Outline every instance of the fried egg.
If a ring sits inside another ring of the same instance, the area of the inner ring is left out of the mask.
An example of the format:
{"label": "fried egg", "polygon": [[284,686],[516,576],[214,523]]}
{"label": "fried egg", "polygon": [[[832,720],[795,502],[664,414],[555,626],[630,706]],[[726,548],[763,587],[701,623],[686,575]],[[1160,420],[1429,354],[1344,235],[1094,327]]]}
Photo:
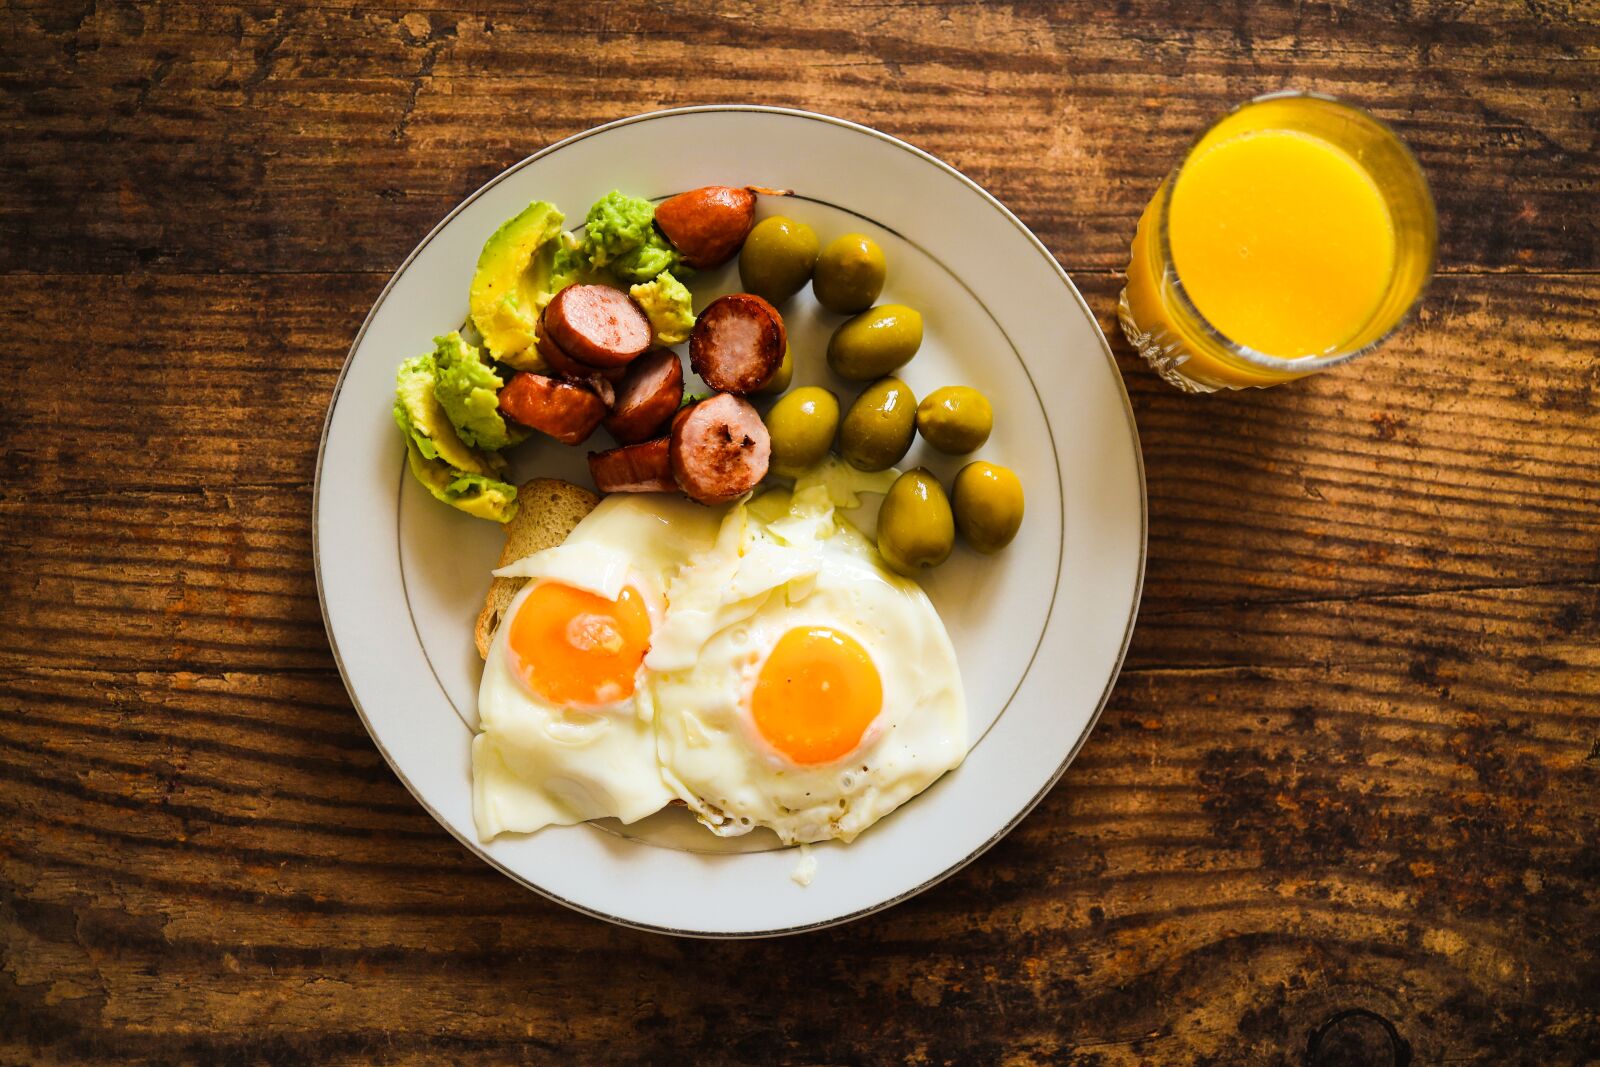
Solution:
{"label": "fried egg", "polygon": [[967,748],[965,703],[953,647],[933,606],[917,584],[889,571],[869,540],[834,511],[853,502],[854,488],[838,466],[831,465],[788,491],[776,490],[727,512],[713,546],[679,571],[666,588],[669,607],[643,662],[653,703],[660,779],[712,832],[729,837],[767,826],[787,845],[834,839],[849,841],[962,762]]}
{"label": "fried egg", "polygon": [[675,798],[660,776],[655,740],[653,694],[643,664],[667,612],[664,588],[686,561],[712,549],[721,514],[674,497],[617,494],[607,498],[575,528],[563,544],[532,555],[494,573],[530,579],[508,606],[488,652],[477,701],[481,730],[472,743],[474,817],[480,838],[486,841],[503,832],[527,832],[604,817],[633,822],[656,811]]}

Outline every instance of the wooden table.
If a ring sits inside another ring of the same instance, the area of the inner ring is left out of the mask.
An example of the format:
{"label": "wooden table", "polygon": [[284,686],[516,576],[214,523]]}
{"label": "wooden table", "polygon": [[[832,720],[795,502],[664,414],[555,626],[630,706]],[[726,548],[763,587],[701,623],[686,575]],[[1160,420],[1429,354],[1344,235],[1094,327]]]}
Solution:
{"label": "wooden table", "polygon": [[[1600,9],[1592,2],[1245,5],[1127,0],[1117,4],[563,4],[536,14],[439,2],[256,6],[10,0],[0,5],[0,307],[4,323],[0,728],[0,1058],[7,1062],[636,1062],[1236,1064],[1577,1063],[1600,1054],[1600,254]],[[454,203],[507,165],[556,139],[628,113],[713,100],[797,105],[872,124],[949,159],[1015,209],[1065,264],[1112,336],[1138,416],[1150,488],[1149,573],[1139,625],[1111,706],[1067,777],[1021,827],[979,862],[911,903],[843,928],[775,943],[698,943],[620,930],[549,904],[493,872],[438,829],[384,764],[349,703],[324,638],[311,569],[310,502],[320,422],[349,342],[392,269]],[[1127,350],[1112,317],[1135,215],[1187,140],[1232,101],[1293,85],[1356,99],[1399,126],[1431,176],[1441,215],[1440,272],[1417,323],[1361,364],[1270,392],[1194,398],[1165,387]]]}

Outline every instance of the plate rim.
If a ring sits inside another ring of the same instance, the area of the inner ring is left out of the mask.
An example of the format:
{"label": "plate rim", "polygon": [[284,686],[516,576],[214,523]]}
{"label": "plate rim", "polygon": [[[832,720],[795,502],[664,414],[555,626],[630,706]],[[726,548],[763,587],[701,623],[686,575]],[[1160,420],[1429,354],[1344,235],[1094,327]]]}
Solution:
{"label": "plate rim", "polygon": [[[944,160],[900,138],[861,123],[809,110],[770,105],[724,103],[685,106],[638,113],[582,130],[550,144],[508,166],[455,204],[397,266],[373,301],[346,354],[327,404],[315,462],[311,523],[313,567],[323,628],[343,686],[372,743],[411,796],[447,834],[479,859],[519,885],[574,911],[623,927],[653,933],[708,940],[740,940],[787,936],[841,925],[880,912],[932,888],[965,868],[1016,828],[1058,783],[1096,728],[1123,669],[1142,601],[1148,558],[1149,507],[1146,473],[1135,415],[1122,373],[1098,319],[1065,269],[1033,231],[987,189]],[[325,457],[333,416],[358,349],[388,295],[409,267],[447,225],[488,191],[523,168],[578,141],[630,125],[676,115],[730,112],[769,114],[820,122],[872,137],[936,167],[979,195],[1021,234],[1057,275],[1086,317],[1116,379],[1133,448],[1139,503],[1139,548],[1130,608],[1112,669],[1084,729],[1049,778],[1023,806],[977,847],[931,878],[872,905],[828,919],[795,926],[746,931],[701,931],[641,922],[603,912],[551,892],[510,869],[455,831],[405,774],[381,740],[351,684],[330,620],[322,569],[320,505]]]}

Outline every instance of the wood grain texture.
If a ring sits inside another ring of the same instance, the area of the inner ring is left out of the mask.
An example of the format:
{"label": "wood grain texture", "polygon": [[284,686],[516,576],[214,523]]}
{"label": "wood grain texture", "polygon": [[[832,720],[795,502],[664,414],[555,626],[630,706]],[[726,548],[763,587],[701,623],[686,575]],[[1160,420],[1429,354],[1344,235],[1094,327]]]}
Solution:
{"label": "wood grain texture", "polygon": [[[555,5],[534,15],[506,5],[12,3],[0,12],[0,460],[0,600],[8,639],[0,650],[0,1063],[552,1062],[1301,1064],[1320,1030],[1328,1064],[1363,1063],[1391,1024],[1417,1063],[1589,1063],[1600,1053],[1600,342],[1596,196],[1600,189],[1600,9],[1580,3],[1198,4]],[[1138,417],[1150,488],[1149,570],[1142,615],[1111,707],[1061,786],[997,849],[930,893],[842,929],[765,943],[689,943],[611,928],[523,892],[453,843],[406,793],[362,730],[327,651],[310,566],[310,496],[320,421],[351,338],[390,270],[453,203],[521,155],[598,122],[651,108],[716,99],[794,104],[869,122],[949,158],[1014,207],[1069,267],[1114,342]],[[1402,126],[1430,174],[1441,209],[1442,270],[1418,322],[1361,365],[1269,392],[1196,399],[1165,387],[1122,345],[1111,318],[1132,221],[1161,174],[1206,119],[1249,93],[1293,83],[1355,97]]]}
{"label": "wood grain texture", "polygon": [[[876,125],[950,160],[1022,214],[1071,270],[1121,268],[1136,215],[1188,140],[1229,105],[1261,91],[1308,86],[1361,101],[1400,126],[1433,179],[1441,207],[1442,260],[1450,270],[1592,269],[1597,229],[1595,152],[1600,96],[1600,26],[1591,3],[1213,4],[1135,0],[1114,4],[566,4],[521,17],[512,5],[425,5],[395,9],[339,3],[264,9],[198,2],[155,5],[12,0],[0,112],[14,159],[0,224],[20,237],[0,248],[0,269],[84,272],[390,270],[430,227],[472,189],[535,149],[609,119],[658,107],[737,100],[805,107]],[[306,226],[338,203],[337,227]]]}

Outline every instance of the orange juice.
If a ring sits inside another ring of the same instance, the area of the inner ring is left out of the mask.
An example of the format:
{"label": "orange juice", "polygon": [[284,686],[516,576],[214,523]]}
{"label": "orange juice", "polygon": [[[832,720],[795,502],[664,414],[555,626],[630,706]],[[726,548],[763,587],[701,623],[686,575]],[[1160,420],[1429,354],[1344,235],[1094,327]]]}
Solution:
{"label": "orange juice", "polygon": [[1131,342],[1170,382],[1195,391],[1277,384],[1349,358],[1382,339],[1414,304],[1431,271],[1434,241],[1432,205],[1418,167],[1392,132],[1364,113],[1324,98],[1296,94],[1262,98],[1232,113],[1199,140],[1180,167],[1167,179],[1140,219],[1119,316]]}

